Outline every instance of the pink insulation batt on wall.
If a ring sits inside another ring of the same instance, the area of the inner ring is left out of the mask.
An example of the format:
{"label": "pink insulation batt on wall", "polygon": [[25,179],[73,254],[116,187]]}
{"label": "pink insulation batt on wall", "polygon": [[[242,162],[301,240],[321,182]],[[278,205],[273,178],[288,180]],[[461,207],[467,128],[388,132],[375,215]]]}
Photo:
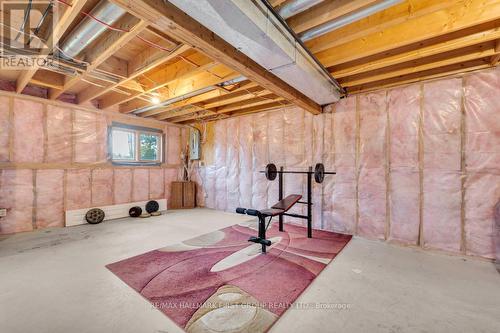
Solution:
{"label": "pink insulation batt on wall", "polygon": [[72,116],[72,111],[65,108],[48,105],[47,108],[47,143],[46,162],[53,163],[71,163],[72,159],[72,142],[71,138],[72,132],[72,127],[67,124],[71,124]]}
{"label": "pink insulation batt on wall", "polygon": [[17,169],[4,169],[0,171],[0,207],[7,209],[7,216],[1,219],[0,228],[0,233],[5,234],[28,231],[33,230],[33,201],[34,197],[33,184],[33,170]]}
{"label": "pink insulation batt on wall", "polygon": [[252,175],[252,190],[251,203],[248,207],[257,207],[259,209],[267,207],[267,195],[269,183],[266,178],[261,175],[260,170],[264,170],[269,161],[268,136],[268,126],[269,122],[267,113],[260,113],[252,116],[253,139],[252,150],[249,155],[252,156],[252,165],[251,169]]}
{"label": "pink insulation batt on wall", "polygon": [[64,170],[52,169],[46,170],[36,170],[36,224],[38,228],[55,227],[62,227],[65,225],[64,220]]}
{"label": "pink insulation batt on wall", "polygon": [[461,117],[462,79],[448,79],[424,84],[423,89],[423,145],[424,149],[423,164],[424,171],[423,188],[423,245],[427,247],[456,252],[460,251],[461,237],[461,137],[460,131]]}
{"label": "pink insulation batt on wall", "polygon": [[0,96],[0,155],[0,162],[7,162],[10,158],[9,154],[10,146],[10,140],[9,136],[11,127],[10,120],[11,113],[10,112],[10,98],[6,97]]}
{"label": "pink insulation batt on wall", "polygon": [[215,187],[215,208],[219,210],[226,210],[227,204],[227,192],[226,188],[227,186],[226,172],[227,168],[226,165],[227,161],[226,157],[227,153],[227,130],[226,121],[220,121],[215,124],[215,164],[216,172],[215,176],[216,180]]}
{"label": "pink insulation batt on wall", "polygon": [[14,116],[13,123],[13,127],[14,131],[13,136],[13,161],[20,163],[42,163],[44,160],[44,148],[43,143],[45,138],[43,126],[41,126],[44,122],[44,111],[43,104],[25,100],[16,99],[14,100],[13,111]]}
{"label": "pink insulation batt on wall", "polygon": [[420,205],[419,140],[421,92],[419,84],[391,90],[388,94],[388,107],[390,139],[390,211],[390,228],[389,239],[403,243],[414,245],[418,244],[418,240],[420,221]]}
{"label": "pink insulation batt on wall", "polygon": [[240,118],[231,118],[226,121],[227,129],[227,142],[226,163],[227,169],[226,178],[227,200],[226,202],[228,211],[235,211],[236,208],[240,206],[240,181],[239,177],[240,173],[239,144],[239,138],[238,140],[239,130]]}
{"label": "pink insulation batt on wall", "polygon": [[387,224],[386,211],[386,165],[387,129],[386,102],[386,92],[379,92],[359,96],[358,100],[360,141],[359,148],[358,195],[358,209],[359,213],[358,222],[358,231],[360,235],[369,238],[373,238],[384,239]]}
{"label": "pink insulation batt on wall", "polygon": [[92,206],[107,206],[113,204],[113,169],[94,169],[92,172]]}
{"label": "pink insulation batt on wall", "polygon": [[132,202],[132,193],[133,189],[132,184],[132,169],[115,169],[114,172],[114,179],[113,183],[114,187],[114,204],[121,204],[129,202]]}
{"label": "pink insulation batt on wall", "polygon": [[133,169],[133,202],[140,201],[144,201],[149,200],[149,173],[148,169]]}
{"label": "pink insulation batt on wall", "polygon": [[66,177],[66,209],[68,210],[83,209],[81,208],[91,207],[91,169],[74,169],[72,170],[67,170]]}
{"label": "pink insulation batt on wall", "polygon": [[[297,108],[288,108],[284,113],[284,139],[282,143],[282,148],[284,152],[284,158],[285,162],[284,166],[286,170],[295,170],[302,171],[306,169],[305,138],[305,112]],[[304,187],[306,183],[306,175],[284,175],[284,195],[293,194],[304,194]],[[305,220],[286,216],[285,221],[305,225]],[[288,212],[298,214],[303,214],[304,210],[302,205],[296,205]],[[275,198],[275,202],[279,201]]]}
{"label": "pink insulation batt on wall", "polygon": [[356,141],[357,131],[356,108],[356,97],[349,97],[338,102],[335,107],[333,117],[334,124],[333,129],[334,153],[334,169],[336,172],[332,198],[332,219],[329,223],[332,231],[351,234],[355,233],[356,219],[357,192],[356,173]]}
{"label": "pink insulation batt on wall", "polygon": [[465,78],[465,116],[466,132],[465,155],[466,167],[468,176],[465,185],[465,237],[467,254],[500,259],[500,248],[495,249],[495,243],[500,246],[500,234],[495,233],[494,209],[492,209],[500,200],[500,73],[498,69],[473,74]]}

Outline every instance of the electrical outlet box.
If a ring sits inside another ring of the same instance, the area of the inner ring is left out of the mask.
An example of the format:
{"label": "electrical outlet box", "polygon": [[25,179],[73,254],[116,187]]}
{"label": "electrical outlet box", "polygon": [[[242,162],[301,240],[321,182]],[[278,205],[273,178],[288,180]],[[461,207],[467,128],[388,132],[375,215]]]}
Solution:
{"label": "electrical outlet box", "polygon": [[6,217],[7,213],[7,209],[5,208],[0,208],[0,217]]}

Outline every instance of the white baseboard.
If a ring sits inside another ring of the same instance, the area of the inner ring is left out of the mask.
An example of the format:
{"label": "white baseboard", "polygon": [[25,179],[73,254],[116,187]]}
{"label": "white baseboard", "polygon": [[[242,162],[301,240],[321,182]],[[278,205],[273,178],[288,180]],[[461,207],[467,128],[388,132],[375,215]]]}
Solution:
{"label": "white baseboard", "polygon": [[[148,201],[140,201],[142,202],[137,202],[122,204],[98,207],[94,207],[82,209],[74,210],[69,210],[65,212],[65,226],[72,226],[86,224],[85,215],[87,211],[93,208],[98,208],[102,209],[105,213],[104,221],[109,220],[120,218],[127,217],[129,216],[128,212],[131,207],[138,206],[142,208],[145,213],[145,206]],[[159,211],[163,211],[167,210],[167,199],[160,199],[156,200],[159,204]]]}

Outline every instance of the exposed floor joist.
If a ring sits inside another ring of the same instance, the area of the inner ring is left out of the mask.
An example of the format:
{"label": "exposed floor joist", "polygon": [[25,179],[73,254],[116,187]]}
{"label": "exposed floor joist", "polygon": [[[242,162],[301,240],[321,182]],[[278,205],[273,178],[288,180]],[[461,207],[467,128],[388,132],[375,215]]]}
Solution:
{"label": "exposed floor joist", "polygon": [[121,6],[140,18],[168,31],[185,43],[191,45],[196,45],[197,48],[214,59],[219,61],[253,81],[278,95],[312,113],[317,114],[321,112],[321,106],[268,71],[247,56],[213,33],[170,3],[159,0],[113,0],[111,1]]}

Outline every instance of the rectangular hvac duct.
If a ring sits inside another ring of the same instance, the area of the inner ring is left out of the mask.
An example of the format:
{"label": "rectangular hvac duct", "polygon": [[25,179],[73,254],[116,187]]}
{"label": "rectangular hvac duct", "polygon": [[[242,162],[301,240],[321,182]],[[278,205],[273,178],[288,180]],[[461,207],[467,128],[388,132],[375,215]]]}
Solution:
{"label": "rectangular hvac duct", "polygon": [[338,101],[340,97],[340,89],[338,85],[295,39],[294,37],[266,6],[261,0],[167,0],[219,36],[266,69],[319,104],[324,105]]}

